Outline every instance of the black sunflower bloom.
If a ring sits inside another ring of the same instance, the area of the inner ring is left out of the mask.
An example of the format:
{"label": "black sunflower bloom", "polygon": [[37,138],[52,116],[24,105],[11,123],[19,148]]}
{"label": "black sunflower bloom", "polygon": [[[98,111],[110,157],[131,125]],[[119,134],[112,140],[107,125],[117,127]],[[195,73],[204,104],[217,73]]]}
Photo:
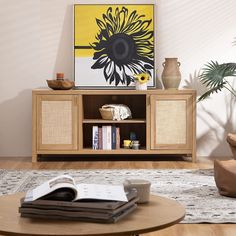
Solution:
{"label": "black sunflower bloom", "polygon": [[109,7],[106,13],[102,15],[102,20],[96,18],[96,21],[99,28],[99,32],[96,36],[97,41],[91,44],[92,47],[95,51],[93,58],[96,62],[92,65],[92,69],[103,69],[104,77],[110,84],[115,82],[115,85],[124,84],[128,86],[133,80],[132,75],[145,72],[151,74],[151,70],[153,70],[154,64],[154,56],[153,33],[149,28],[152,20],[144,20],[145,15],[138,15],[136,9],[129,14],[128,9],[123,6],[120,10],[118,6],[113,13],[112,7]]}

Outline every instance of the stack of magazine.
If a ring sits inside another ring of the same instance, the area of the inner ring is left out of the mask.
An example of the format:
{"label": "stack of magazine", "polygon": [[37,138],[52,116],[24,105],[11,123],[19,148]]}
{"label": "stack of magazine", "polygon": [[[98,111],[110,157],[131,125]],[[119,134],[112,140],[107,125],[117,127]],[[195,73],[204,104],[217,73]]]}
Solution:
{"label": "stack of magazine", "polygon": [[25,197],[21,199],[21,203],[19,210],[21,217],[35,218],[52,219],[75,220],[106,223],[114,223],[131,213],[136,209],[138,199],[136,190],[132,188],[129,192],[125,192],[123,185],[111,185],[89,184],[78,184],[76,185],[74,180],[71,176],[63,175],[52,179],[46,182],[32,190],[27,192]]}

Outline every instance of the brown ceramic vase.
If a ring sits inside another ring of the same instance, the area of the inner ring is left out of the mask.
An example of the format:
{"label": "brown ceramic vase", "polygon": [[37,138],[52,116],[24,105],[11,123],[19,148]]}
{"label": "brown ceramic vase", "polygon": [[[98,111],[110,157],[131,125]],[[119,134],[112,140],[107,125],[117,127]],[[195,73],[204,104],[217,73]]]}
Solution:
{"label": "brown ceramic vase", "polygon": [[162,64],[164,68],[162,74],[162,81],[165,88],[166,89],[178,89],[181,79],[181,74],[179,69],[180,65],[180,63],[177,58],[165,58],[165,62]]}

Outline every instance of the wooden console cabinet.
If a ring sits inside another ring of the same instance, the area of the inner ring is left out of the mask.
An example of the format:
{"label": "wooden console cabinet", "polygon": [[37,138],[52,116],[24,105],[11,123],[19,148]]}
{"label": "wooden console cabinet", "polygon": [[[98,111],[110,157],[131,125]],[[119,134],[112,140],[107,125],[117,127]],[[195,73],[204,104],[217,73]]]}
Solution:
{"label": "wooden console cabinet", "polygon": [[[32,121],[32,162],[38,161],[38,156],[46,154],[81,154],[85,155],[126,154],[135,155],[138,160],[139,154],[178,154],[191,156],[194,163],[196,160],[196,113],[195,108],[196,94],[195,90],[149,90],[145,91],[127,90],[63,90],[35,89],[32,93],[33,98]],[[92,127],[95,125],[100,126],[113,124],[120,128],[120,132],[121,148],[113,150],[92,150]],[[99,108],[105,104],[126,104],[131,110],[133,118],[120,121],[106,120],[101,119]],[[127,149],[122,148],[123,139],[129,139],[130,132],[134,132],[141,145],[139,150]]]}

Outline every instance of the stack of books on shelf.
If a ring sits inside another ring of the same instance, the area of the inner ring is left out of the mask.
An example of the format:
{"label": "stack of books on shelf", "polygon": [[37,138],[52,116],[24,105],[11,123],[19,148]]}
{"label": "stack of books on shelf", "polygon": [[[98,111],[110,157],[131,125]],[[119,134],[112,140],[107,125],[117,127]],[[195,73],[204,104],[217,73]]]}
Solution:
{"label": "stack of books on shelf", "polygon": [[28,191],[25,197],[21,199],[21,203],[19,210],[21,217],[34,218],[51,219],[74,220],[93,222],[110,223],[114,223],[128,215],[136,209],[138,199],[136,190],[132,188],[129,192],[125,192],[123,185],[108,185],[86,184],[81,184],[75,185],[73,178],[67,175],[63,175],[50,180],[31,191]]}
{"label": "stack of books on shelf", "polygon": [[104,150],[108,150],[119,149],[120,147],[120,128],[113,125],[114,126],[109,125],[105,125],[101,127],[95,126],[93,126],[92,131],[92,145],[93,149],[98,150],[96,149]]}

